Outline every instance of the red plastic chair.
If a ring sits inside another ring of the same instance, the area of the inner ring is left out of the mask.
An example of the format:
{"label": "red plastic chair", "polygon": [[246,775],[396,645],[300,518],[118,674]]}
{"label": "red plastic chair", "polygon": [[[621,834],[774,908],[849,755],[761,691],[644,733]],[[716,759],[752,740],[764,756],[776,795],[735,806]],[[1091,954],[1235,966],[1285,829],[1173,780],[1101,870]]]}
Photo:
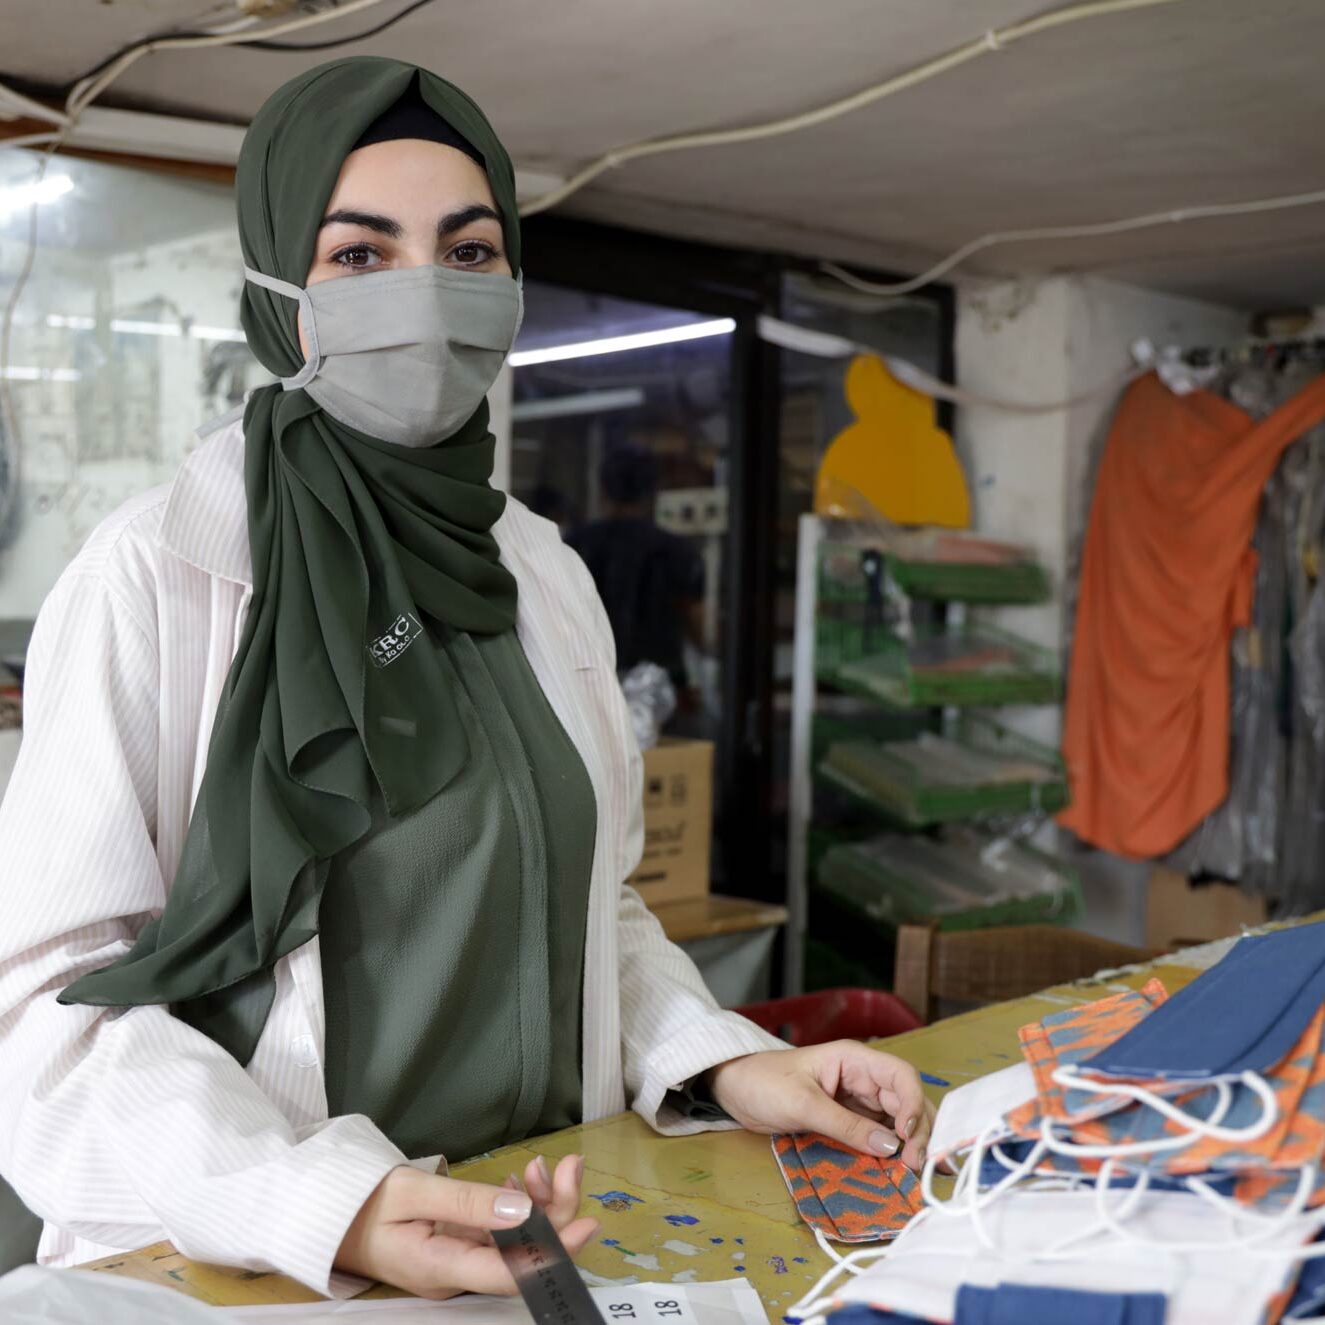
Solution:
{"label": "red plastic chair", "polygon": [[798,1047],[843,1039],[871,1039],[888,1037],[919,1028],[923,1024],[907,1005],[892,994],[879,990],[842,988],[822,991],[748,1005],[735,1010],[764,1029]]}

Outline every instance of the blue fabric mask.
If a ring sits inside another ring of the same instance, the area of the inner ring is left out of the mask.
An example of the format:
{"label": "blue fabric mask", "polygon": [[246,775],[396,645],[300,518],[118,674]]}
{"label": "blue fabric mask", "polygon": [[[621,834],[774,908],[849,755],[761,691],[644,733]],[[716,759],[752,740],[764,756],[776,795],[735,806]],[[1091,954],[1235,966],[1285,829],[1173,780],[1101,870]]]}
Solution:
{"label": "blue fabric mask", "polygon": [[995,1288],[964,1286],[958,1292],[954,1325],[1163,1325],[1167,1302],[1160,1293],[1108,1293],[1039,1286],[1026,1286],[1004,1283]]}
{"label": "blue fabric mask", "polygon": [[1109,1048],[1081,1064],[1084,1071],[1102,1075],[1159,1079],[1199,1079],[1267,1071],[1287,1055],[1325,998],[1325,923],[1317,923],[1240,940],[1220,963],[1163,1004]]}

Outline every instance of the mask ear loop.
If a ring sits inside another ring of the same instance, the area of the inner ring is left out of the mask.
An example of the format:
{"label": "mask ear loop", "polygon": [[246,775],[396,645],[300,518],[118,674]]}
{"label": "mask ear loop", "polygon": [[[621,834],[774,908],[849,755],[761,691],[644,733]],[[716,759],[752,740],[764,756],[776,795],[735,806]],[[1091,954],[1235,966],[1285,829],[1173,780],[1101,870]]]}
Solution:
{"label": "mask ear loop", "polygon": [[[882,1259],[890,1253],[904,1234],[886,1246],[870,1246],[844,1256],[839,1255],[827,1245],[827,1240],[815,1229],[816,1243],[836,1262],[797,1303],[787,1309],[786,1315],[800,1321],[802,1325],[822,1325],[825,1310],[835,1304],[836,1299],[826,1291],[836,1279],[845,1274],[858,1274],[863,1272],[859,1268],[865,1261]],[[925,1215],[923,1210],[913,1218],[908,1228]]]}
{"label": "mask ear loop", "polygon": [[[984,1249],[997,1255],[1000,1250],[985,1222],[984,1213],[992,1203],[1031,1174],[1047,1152],[1107,1158],[1111,1161],[1117,1153],[1152,1153],[1157,1149],[1176,1149],[1194,1144],[1201,1137],[1196,1134],[1157,1142],[1134,1143],[1123,1148],[1107,1146],[1086,1147],[1064,1142],[1054,1136],[1049,1116],[1041,1121],[1041,1135],[1024,1160],[1012,1163],[993,1145],[1008,1173],[983,1194],[979,1184],[985,1153],[991,1146],[993,1134],[1003,1125],[1001,1119],[995,1119],[977,1136],[949,1201],[939,1200],[933,1190],[933,1177],[937,1160],[931,1157],[921,1174],[922,1193],[928,1205],[950,1216],[969,1215],[975,1236]],[[1080,1242],[1108,1231],[1108,1225],[1100,1221],[1045,1249],[1044,1256],[1051,1257]],[[1232,1103],[1232,1093],[1226,1082],[1214,1083],[1218,1094],[1212,1122],[1199,1120],[1203,1127],[1217,1126]],[[1126,1203],[1128,1215],[1140,1200],[1150,1181],[1147,1175],[1142,1175]]]}
{"label": "mask ear loop", "polygon": [[858,1256],[862,1262],[867,1258],[868,1253],[883,1255],[883,1250],[872,1246],[842,1255],[834,1249],[829,1238],[821,1229],[816,1228],[812,1230],[814,1238],[821,1251],[833,1262],[849,1273],[858,1274],[862,1272],[854,1258]]}
{"label": "mask ear loop", "polygon": [[1300,1169],[1298,1184],[1293,1197],[1285,1208],[1277,1213],[1265,1214],[1250,1206],[1242,1205],[1218,1192],[1199,1176],[1191,1175],[1185,1178],[1184,1183],[1188,1190],[1230,1218],[1243,1219],[1251,1223],[1273,1224],[1277,1227],[1288,1217],[1295,1217],[1304,1212],[1313,1190],[1319,1171],[1313,1163]]}
{"label": "mask ear loop", "polygon": [[[798,1302],[786,1310],[785,1317],[798,1321],[800,1325],[825,1325],[826,1313],[840,1305],[839,1300],[830,1294],[825,1295],[825,1290],[832,1281],[843,1273],[864,1273],[853,1268],[866,1259],[883,1259],[895,1253],[933,1214],[933,1208],[926,1208],[916,1213],[895,1239],[880,1247],[869,1247],[840,1258],[840,1262],[825,1273]],[[965,1258],[968,1254],[965,1249],[957,1249],[951,1253]]]}
{"label": "mask ear loop", "polygon": [[312,303],[307,290],[291,283],[267,275],[245,266],[244,273],[247,280],[259,286],[297,301],[299,308],[298,318],[309,344],[309,356],[299,372],[293,376],[279,379],[284,390],[292,390],[304,387],[315,378],[322,364]]}
{"label": "mask ear loop", "polygon": [[[1219,1241],[1193,1242],[1164,1242],[1135,1235],[1119,1221],[1133,1213],[1135,1201],[1127,1209],[1109,1210],[1107,1197],[1116,1161],[1110,1158],[1102,1166],[1096,1188],[1096,1208],[1100,1218],[1110,1232],[1121,1241],[1169,1252],[1204,1252],[1226,1250],[1269,1259],[1281,1259],[1288,1263],[1325,1256],[1325,1244],[1308,1244],[1303,1247],[1265,1248],[1254,1245],[1272,1237],[1286,1228],[1302,1214],[1315,1182],[1315,1166],[1309,1165],[1303,1168],[1294,1198],[1279,1216],[1256,1216],[1267,1224],[1260,1230]],[[1312,1217],[1311,1228],[1325,1227],[1325,1210]],[[1149,1175],[1142,1171],[1137,1177],[1137,1187],[1149,1187]],[[1239,1210],[1236,1217],[1246,1217],[1246,1210]]]}
{"label": "mask ear loop", "polygon": [[[1236,1084],[1241,1084],[1257,1095],[1263,1105],[1261,1118],[1244,1128],[1223,1128],[1216,1122],[1200,1119],[1175,1106],[1162,1096],[1147,1088],[1123,1082],[1103,1082],[1081,1077],[1070,1067],[1060,1067],[1052,1074],[1055,1083],[1070,1089],[1077,1089],[1098,1094],[1120,1096],[1145,1105],[1198,1136],[1221,1141],[1244,1142],[1259,1139],[1279,1120],[1279,1105],[1272,1088],[1257,1072],[1242,1072],[1236,1079]],[[1208,1083],[1219,1090],[1222,1104],[1229,1097],[1227,1080]],[[1227,1107],[1217,1115],[1221,1120]]]}

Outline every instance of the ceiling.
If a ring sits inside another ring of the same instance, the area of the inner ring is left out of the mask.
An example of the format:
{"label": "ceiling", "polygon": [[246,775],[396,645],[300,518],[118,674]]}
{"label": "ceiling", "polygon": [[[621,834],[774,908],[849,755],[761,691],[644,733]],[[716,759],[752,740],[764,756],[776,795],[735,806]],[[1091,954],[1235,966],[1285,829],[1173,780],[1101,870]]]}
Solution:
{"label": "ceiling", "polygon": [[[1036,36],[823,126],[764,142],[675,153],[624,165],[563,205],[563,211],[662,233],[844,259],[910,273],[986,231],[1102,221],[1147,212],[1325,188],[1319,125],[1325,122],[1325,5],[1318,0],[1183,0],[1078,23]],[[459,82],[486,108],[520,168],[563,175],[622,142],[779,117],[845,95],[1011,22],[1057,7],[1057,0],[844,0],[811,6],[795,0],[582,0],[554,5],[527,0],[437,1],[353,50],[412,58]],[[1252,308],[1325,303],[1325,205],[1258,215],[1170,225],[1105,238],[1017,244],[988,252],[962,269],[977,272],[1077,270]],[[0,75],[56,89],[135,37],[218,10],[204,0],[46,0],[21,23],[4,18],[19,0],[0,0]],[[241,122],[280,81],[328,56],[222,49],[151,54],[114,85],[103,104]],[[401,7],[399,0],[288,39],[324,40],[367,28]]]}

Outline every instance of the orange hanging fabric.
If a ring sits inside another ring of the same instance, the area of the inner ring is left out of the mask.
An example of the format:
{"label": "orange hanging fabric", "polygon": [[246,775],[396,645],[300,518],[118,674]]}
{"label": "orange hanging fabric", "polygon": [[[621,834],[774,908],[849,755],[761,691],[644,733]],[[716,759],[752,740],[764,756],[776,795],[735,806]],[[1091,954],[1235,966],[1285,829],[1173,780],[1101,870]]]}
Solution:
{"label": "orange hanging fabric", "polygon": [[1177,397],[1152,373],[1131,386],[1120,405],[1099,471],[1085,547],[1067,700],[1064,743],[1073,800],[1058,820],[1088,843],[1141,859],[1168,852],[1225,799],[1228,790],[1229,650],[1233,630],[1249,621],[1256,561],[1251,544],[1262,490],[1286,447],[1325,418],[1325,376],[1318,379],[1260,422],[1209,391]]}

